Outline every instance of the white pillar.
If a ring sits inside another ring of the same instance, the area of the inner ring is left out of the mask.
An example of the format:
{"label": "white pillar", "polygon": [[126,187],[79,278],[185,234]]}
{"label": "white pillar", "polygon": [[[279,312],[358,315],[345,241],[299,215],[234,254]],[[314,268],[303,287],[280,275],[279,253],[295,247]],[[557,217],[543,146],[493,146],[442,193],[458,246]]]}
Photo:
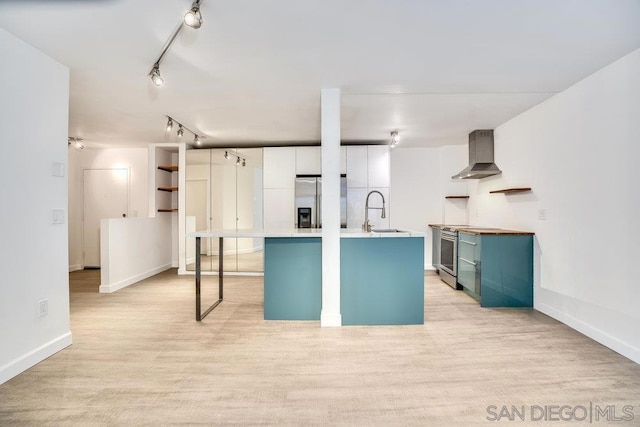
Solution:
{"label": "white pillar", "polygon": [[340,163],[340,89],[322,89],[321,94],[321,146],[322,168],[322,297],[321,326],[341,326],[340,301]]}

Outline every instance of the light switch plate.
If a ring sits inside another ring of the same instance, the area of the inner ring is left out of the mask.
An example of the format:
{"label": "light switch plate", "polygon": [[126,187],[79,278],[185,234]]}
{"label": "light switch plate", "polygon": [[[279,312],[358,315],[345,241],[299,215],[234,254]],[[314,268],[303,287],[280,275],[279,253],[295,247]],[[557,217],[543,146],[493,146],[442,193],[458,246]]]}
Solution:
{"label": "light switch plate", "polygon": [[64,177],[64,164],[60,162],[53,162],[52,171],[52,175],[56,177]]}
{"label": "light switch plate", "polygon": [[546,220],[547,216],[546,215],[546,209],[539,209],[538,212],[538,220]]}
{"label": "light switch plate", "polygon": [[53,210],[52,219],[52,223],[55,224],[64,224],[65,222],[65,210],[63,209],[55,209]]}

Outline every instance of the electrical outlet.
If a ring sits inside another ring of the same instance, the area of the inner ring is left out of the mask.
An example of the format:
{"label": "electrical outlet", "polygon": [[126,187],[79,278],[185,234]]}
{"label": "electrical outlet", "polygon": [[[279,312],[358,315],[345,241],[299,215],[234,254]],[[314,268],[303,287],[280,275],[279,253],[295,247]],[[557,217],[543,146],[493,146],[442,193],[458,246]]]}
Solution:
{"label": "electrical outlet", "polygon": [[538,220],[546,220],[547,217],[546,213],[546,209],[539,209],[538,212]]}
{"label": "electrical outlet", "polygon": [[41,317],[48,315],[48,299],[43,299],[38,302],[38,316]]}

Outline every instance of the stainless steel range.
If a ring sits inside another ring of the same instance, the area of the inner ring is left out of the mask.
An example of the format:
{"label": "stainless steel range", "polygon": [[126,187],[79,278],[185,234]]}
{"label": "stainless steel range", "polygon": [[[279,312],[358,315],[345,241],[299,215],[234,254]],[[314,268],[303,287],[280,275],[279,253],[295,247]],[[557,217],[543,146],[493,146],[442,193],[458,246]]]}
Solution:
{"label": "stainless steel range", "polygon": [[441,227],[440,240],[440,252],[439,275],[442,280],[453,288],[457,290],[457,284],[456,280],[457,272],[457,245],[458,231],[454,228],[449,226]]}

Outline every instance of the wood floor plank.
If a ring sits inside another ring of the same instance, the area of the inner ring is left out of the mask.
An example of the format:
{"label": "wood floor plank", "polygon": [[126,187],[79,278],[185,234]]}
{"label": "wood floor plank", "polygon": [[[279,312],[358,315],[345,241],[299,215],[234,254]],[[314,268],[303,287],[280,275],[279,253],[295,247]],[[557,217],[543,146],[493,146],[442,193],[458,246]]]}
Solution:
{"label": "wood floor plank", "polygon": [[[640,419],[640,366],[545,315],[531,310],[483,309],[470,297],[445,285],[434,274],[425,274],[425,324],[412,326],[320,328],[318,322],[264,321],[262,277],[225,277],[225,301],[201,323],[194,321],[194,279],[171,270],[111,294],[98,294],[99,270],[70,273],[71,324],[74,344],[0,386],[0,424],[112,424],[121,425],[203,423],[208,424],[275,425],[487,425],[487,406],[576,405],[616,405],[621,416],[622,405],[633,405],[636,426]],[[217,286],[214,276],[203,277],[208,297],[214,300]],[[534,425],[559,425],[551,420]]]}

